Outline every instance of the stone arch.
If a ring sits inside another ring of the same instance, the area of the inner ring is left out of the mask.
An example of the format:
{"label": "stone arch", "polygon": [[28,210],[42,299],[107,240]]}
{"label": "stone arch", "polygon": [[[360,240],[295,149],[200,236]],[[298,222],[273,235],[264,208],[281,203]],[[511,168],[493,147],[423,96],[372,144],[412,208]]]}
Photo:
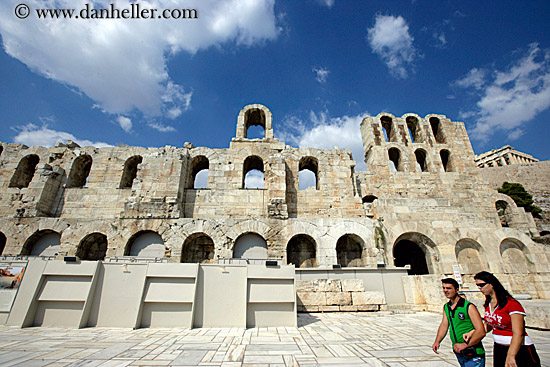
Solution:
{"label": "stone arch", "polygon": [[186,238],[182,247],[181,260],[182,263],[214,263],[215,247],[214,242],[210,236],[202,232],[194,233]]}
{"label": "stone arch", "polygon": [[[264,163],[261,157],[253,155],[246,158],[243,164],[243,171],[242,188],[264,188]],[[250,173],[254,174],[250,171],[257,171],[262,174],[257,179],[262,181],[254,184],[247,182],[247,178],[249,181],[251,176]]]}
{"label": "stone arch", "polygon": [[254,259],[268,259],[267,242],[263,237],[256,233],[249,232],[241,235],[236,239],[233,251],[233,258]]}
{"label": "stone arch", "polygon": [[417,232],[408,232],[399,236],[394,242],[393,249],[394,265],[401,267],[409,264],[412,268],[407,272],[411,275],[433,274],[438,272],[438,266],[435,264],[439,262],[439,254],[436,245],[429,237]]}
{"label": "stone arch", "polygon": [[532,262],[529,258],[529,252],[527,247],[520,240],[513,238],[506,238],[501,241],[499,248],[503,265],[503,272],[509,274],[527,274],[533,266]]}
{"label": "stone arch", "polygon": [[42,230],[36,232],[27,239],[24,244],[20,255],[35,256],[55,256],[59,253],[61,245],[61,234],[50,229]]}
{"label": "stone arch", "polygon": [[393,147],[388,150],[388,154],[390,162],[390,167],[393,162],[392,170],[399,171],[403,171],[403,165],[401,157],[401,154],[399,149],[395,147]]}
{"label": "stone arch", "polygon": [[108,246],[107,236],[104,234],[98,232],[94,232],[84,237],[80,242],[76,252],[76,256],[83,260],[91,260],[93,261],[104,260],[105,258]]}
{"label": "stone arch", "polygon": [[121,179],[119,187],[121,189],[132,188],[133,182],[137,175],[138,165],[142,163],[143,159],[141,155],[136,155],[127,159],[124,165],[123,173]]}
{"label": "stone arch", "polygon": [[73,163],[67,181],[66,188],[82,188],[86,186],[88,177],[90,172],[93,160],[91,156],[87,154],[83,154],[76,158]]}
{"label": "stone arch", "polygon": [[365,254],[364,243],[362,239],[358,236],[353,234],[347,234],[340,237],[337,242],[336,245],[337,262],[340,266],[345,267],[358,267],[365,266]]}
{"label": "stone arch", "polygon": [[165,253],[165,248],[164,241],[158,233],[150,230],[144,230],[136,233],[129,239],[125,249],[125,256],[145,257],[154,258],[163,258]]}
{"label": "stone arch", "polygon": [[206,170],[208,177],[209,165],[209,160],[206,156],[202,155],[198,155],[192,158],[188,171],[189,173],[187,184],[187,188],[191,189],[202,188],[206,188],[207,177],[204,181],[204,186],[199,184],[197,181],[197,175],[202,172]]}
{"label": "stone arch", "polygon": [[2,255],[6,245],[7,239],[4,233],[0,232],[0,255]]}
{"label": "stone arch", "polygon": [[454,170],[452,159],[452,156],[449,150],[443,148],[440,152],[441,161],[445,172],[453,172]]}
{"label": "stone arch", "polygon": [[421,131],[420,119],[418,116],[414,115],[404,115],[405,119],[408,130],[409,130],[409,134],[413,143],[419,143],[423,142],[422,129]]}
{"label": "stone arch", "polygon": [[432,132],[437,143],[444,144],[446,143],[446,141],[441,122],[439,118],[437,117],[430,117],[429,120]]}
{"label": "stone arch", "polygon": [[424,149],[417,149],[414,154],[416,159],[417,167],[418,168],[420,172],[428,172],[429,170],[428,166],[427,153]]}
{"label": "stone arch", "polygon": [[317,267],[316,248],[317,248],[315,240],[310,236],[306,234],[296,234],[288,241],[286,249],[287,260],[287,264],[294,264],[296,268],[310,268]]}
{"label": "stone arch", "polygon": [[488,270],[489,268],[487,261],[485,259],[485,254],[481,246],[475,241],[471,239],[465,238],[458,241],[455,246],[455,253],[457,261],[462,267],[463,272],[467,274],[475,274],[483,270]]}
{"label": "stone arch", "polygon": [[9,187],[22,188],[28,187],[34,175],[38,164],[40,159],[39,159],[38,155],[30,154],[21,159],[9,183]]}
{"label": "stone arch", "polygon": [[[317,158],[310,156],[305,156],[300,159],[299,164],[299,188],[304,189],[308,187],[315,187],[316,190],[319,190],[318,168],[319,164]],[[314,175],[308,179],[305,175],[306,170],[310,172]],[[307,180],[303,185],[302,181]],[[308,182],[312,180],[314,182]]]}
{"label": "stone arch", "polygon": [[[215,259],[222,258],[232,258],[233,245],[232,238],[238,237],[237,233],[232,232],[232,234],[226,233],[227,228],[224,226],[220,226],[218,221],[214,220],[199,220],[197,219],[182,226],[171,229],[171,231],[166,233],[166,238],[177,238],[181,236],[185,237],[184,244],[187,238],[199,233],[206,235],[212,239],[215,247],[214,250],[214,255]],[[182,247],[172,246],[173,256],[179,256],[180,260],[182,255],[183,245],[180,246]],[[169,243],[165,244],[170,247]]]}
{"label": "stone arch", "polygon": [[268,108],[259,104],[252,104],[244,107],[239,113],[237,121],[237,129],[236,138],[247,138],[248,129],[252,126],[262,126],[265,132],[264,139],[273,139],[272,115]]}

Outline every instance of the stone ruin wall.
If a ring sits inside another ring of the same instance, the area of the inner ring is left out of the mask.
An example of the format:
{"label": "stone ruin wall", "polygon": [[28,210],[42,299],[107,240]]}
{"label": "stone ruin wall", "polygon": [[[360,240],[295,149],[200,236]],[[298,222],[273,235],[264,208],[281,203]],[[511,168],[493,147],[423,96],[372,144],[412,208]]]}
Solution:
{"label": "stone ruin wall", "polygon": [[[411,248],[419,249],[425,268],[420,274],[450,275],[454,264],[460,264],[463,273],[470,275],[484,268],[510,278],[511,287],[540,298],[548,298],[549,250],[531,239],[537,232],[533,219],[504,195],[499,194],[484,181],[474,163],[474,155],[463,123],[452,121],[442,115],[429,115],[424,118],[413,114],[396,117],[387,113],[366,117],[361,126],[365,155],[368,171],[356,172],[351,151],[342,149],[293,148],[274,138],[271,112],[261,104],[244,107],[237,119],[237,132],[227,149],[196,148],[187,142],[183,147],[143,148],[139,147],[81,148],[71,142],[50,148],[3,143],[0,159],[0,231],[5,238],[2,255],[72,255],[113,258],[132,255],[141,235],[157,235],[163,247],[147,253],[169,262],[208,261],[234,257],[241,238],[252,233],[266,243],[266,257],[305,267],[400,265],[399,258],[414,257]],[[245,173],[257,168],[264,173],[264,189],[243,189]],[[301,191],[298,185],[299,171],[308,169],[316,174],[316,185]],[[40,253],[34,247],[42,237],[56,233],[60,235],[59,244]],[[509,226],[503,228],[494,204],[499,200],[507,203]],[[193,189],[194,177],[203,168],[208,168],[207,189]],[[247,139],[247,128],[255,125],[265,128],[265,139]],[[34,165],[34,174],[24,170]],[[103,238],[98,246],[94,238]]]}
{"label": "stone ruin wall", "polygon": [[542,209],[541,218],[535,218],[538,231],[543,234],[550,233],[550,161],[542,161],[542,162],[493,167],[487,167],[480,170],[481,177],[494,189],[501,187],[504,182],[520,183],[533,196],[534,204]]}

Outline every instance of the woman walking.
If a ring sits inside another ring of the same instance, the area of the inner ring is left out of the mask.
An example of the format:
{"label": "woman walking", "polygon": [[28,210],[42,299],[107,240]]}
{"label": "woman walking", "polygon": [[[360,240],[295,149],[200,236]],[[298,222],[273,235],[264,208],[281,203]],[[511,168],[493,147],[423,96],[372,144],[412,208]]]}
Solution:
{"label": "woman walking", "polygon": [[485,271],[476,274],[474,277],[476,284],[480,290],[485,296],[485,312],[484,319],[487,332],[493,330],[494,348],[494,367],[541,367],[540,360],[533,342],[526,332],[524,319],[525,311],[519,302],[515,300],[494,275]]}

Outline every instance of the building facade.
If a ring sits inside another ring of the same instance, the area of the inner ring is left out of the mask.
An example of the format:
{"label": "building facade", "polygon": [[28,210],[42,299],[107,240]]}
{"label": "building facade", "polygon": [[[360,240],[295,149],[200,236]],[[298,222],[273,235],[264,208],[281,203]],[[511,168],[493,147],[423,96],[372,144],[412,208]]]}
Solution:
{"label": "building facade", "polygon": [[[538,298],[550,298],[547,288],[550,254],[546,247],[530,240],[538,234],[533,218],[506,196],[498,193],[481,178],[464,124],[436,114],[421,117],[412,113],[397,117],[387,113],[365,117],[360,128],[365,153],[366,171],[356,171],[351,151],[344,149],[293,148],[274,138],[272,114],[264,105],[254,104],[243,108],[238,115],[236,134],[226,149],[198,148],[187,142],[183,147],[144,148],[140,147],[80,147],[71,141],[51,148],[2,143],[0,157],[0,247],[4,256],[77,256],[83,260],[128,259],[169,262],[210,263],[234,259],[250,262],[272,259],[301,268],[410,266],[409,275],[441,275],[453,273],[453,265],[458,265],[464,275],[486,269],[502,276],[510,287]],[[246,134],[251,126],[261,126],[266,133],[263,139],[249,139]],[[248,188],[252,172],[260,183],[257,188]],[[311,185],[301,190],[300,180],[308,174]],[[205,187],[197,187],[198,177],[207,175]]]}

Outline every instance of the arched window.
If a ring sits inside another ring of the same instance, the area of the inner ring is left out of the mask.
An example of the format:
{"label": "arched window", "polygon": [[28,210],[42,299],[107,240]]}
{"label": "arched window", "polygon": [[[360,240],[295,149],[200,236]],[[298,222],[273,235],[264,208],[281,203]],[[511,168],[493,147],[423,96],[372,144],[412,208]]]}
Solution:
{"label": "arched window", "polygon": [[390,165],[392,169],[392,171],[402,171],[403,169],[401,162],[400,153],[399,149],[393,147],[388,150],[388,152],[390,161]]}
{"label": "arched window", "polygon": [[267,244],[265,240],[259,235],[254,233],[247,233],[238,237],[235,243],[233,254],[233,258],[254,259],[267,259]]}
{"label": "arched window", "polygon": [[311,268],[317,266],[316,255],[316,245],[315,240],[311,237],[307,235],[303,234],[293,236],[287,245],[287,264],[293,264],[297,268]]}
{"label": "arched window", "polygon": [[0,255],[2,255],[5,248],[5,247],[7,240],[6,236],[1,232],[0,233]]}
{"label": "arched window", "polygon": [[[258,138],[265,138],[266,120],[265,113],[261,109],[255,108],[246,111],[245,116],[245,137],[249,139]],[[257,126],[259,128],[253,128]]]}
{"label": "arched window", "polygon": [[123,174],[121,178],[120,187],[121,189],[132,188],[133,182],[137,175],[138,166],[142,161],[142,157],[138,155],[137,156],[133,156],[127,159],[124,165],[124,169]]}
{"label": "arched window", "polygon": [[362,202],[363,204],[367,203],[372,204],[377,198],[376,196],[372,195],[367,195],[363,197]]}
{"label": "arched window", "polygon": [[411,140],[414,143],[418,143],[422,142],[422,137],[419,123],[417,118],[413,116],[408,116],[406,119],[406,123],[410,134]]}
{"label": "arched window", "polygon": [[386,143],[387,142],[394,141],[394,135],[392,129],[392,120],[390,117],[386,116],[382,116],[380,120],[381,122],[382,127]]}
{"label": "arched window", "polygon": [[32,154],[24,157],[19,163],[16,169],[14,174],[10,180],[9,187],[23,188],[28,187],[33,177],[36,170],[36,167],[39,162],[39,156]]}
{"label": "arched window", "polygon": [[263,161],[260,157],[256,156],[250,156],[245,159],[243,166],[243,188],[257,188],[264,189],[264,166]]}
{"label": "arched window", "polygon": [[60,240],[61,234],[52,230],[43,230],[36,232],[31,236],[30,236],[24,244],[20,255],[35,256],[54,256],[58,254],[60,249]]}
{"label": "arched window", "polygon": [[97,233],[92,233],[83,238],[78,247],[76,254],[76,256],[83,260],[89,260],[93,261],[104,260],[106,253],[108,245],[107,238],[104,234],[95,232]]}
{"label": "arched window", "polygon": [[188,184],[188,188],[197,189],[207,188],[207,184],[209,169],[209,161],[207,157],[201,155],[193,158],[190,165],[189,172]]}
{"label": "arched window", "polygon": [[439,119],[435,117],[431,117],[429,120],[432,131],[437,143],[443,144],[446,143],[446,140],[442,130],[440,121]]}
{"label": "arched window", "polygon": [[317,158],[309,156],[301,157],[299,164],[299,189],[303,190],[309,187],[313,187],[318,190],[319,189],[318,176],[318,162]]}
{"label": "arched window", "polygon": [[338,263],[341,267],[357,267],[364,266],[363,255],[363,242],[358,236],[354,235],[344,235],[338,239],[336,246],[337,259]]}
{"label": "arched window", "polygon": [[415,154],[417,165],[419,172],[426,172],[428,171],[428,167],[426,155],[426,151],[422,149],[416,149]]}
{"label": "arched window", "polygon": [[444,149],[440,151],[440,155],[443,166],[445,172],[453,172],[454,170],[452,162],[451,154],[448,150]]}
{"label": "arched window", "polygon": [[125,256],[145,257],[154,258],[160,258],[164,257],[165,251],[164,241],[158,233],[151,231],[140,231],[131,237],[125,249]]}
{"label": "arched window", "polygon": [[92,159],[90,155],[85,154],[78,157],[73,162],[69,176],[67,180],[66,188],[82,188],[86,186],[87,182],[88,176],[90,172],[92,164]]}
{"label": "arched window", "polygon": [[0,145],[0,157],[3,151],[3,146]]}
{"label": "arched window", "polygon": [[214,258],[215,248],[213,240],[207,235],[203,233],[195,233],[188,237],[183,244],[181,262],[184,263],[214,263]]}

